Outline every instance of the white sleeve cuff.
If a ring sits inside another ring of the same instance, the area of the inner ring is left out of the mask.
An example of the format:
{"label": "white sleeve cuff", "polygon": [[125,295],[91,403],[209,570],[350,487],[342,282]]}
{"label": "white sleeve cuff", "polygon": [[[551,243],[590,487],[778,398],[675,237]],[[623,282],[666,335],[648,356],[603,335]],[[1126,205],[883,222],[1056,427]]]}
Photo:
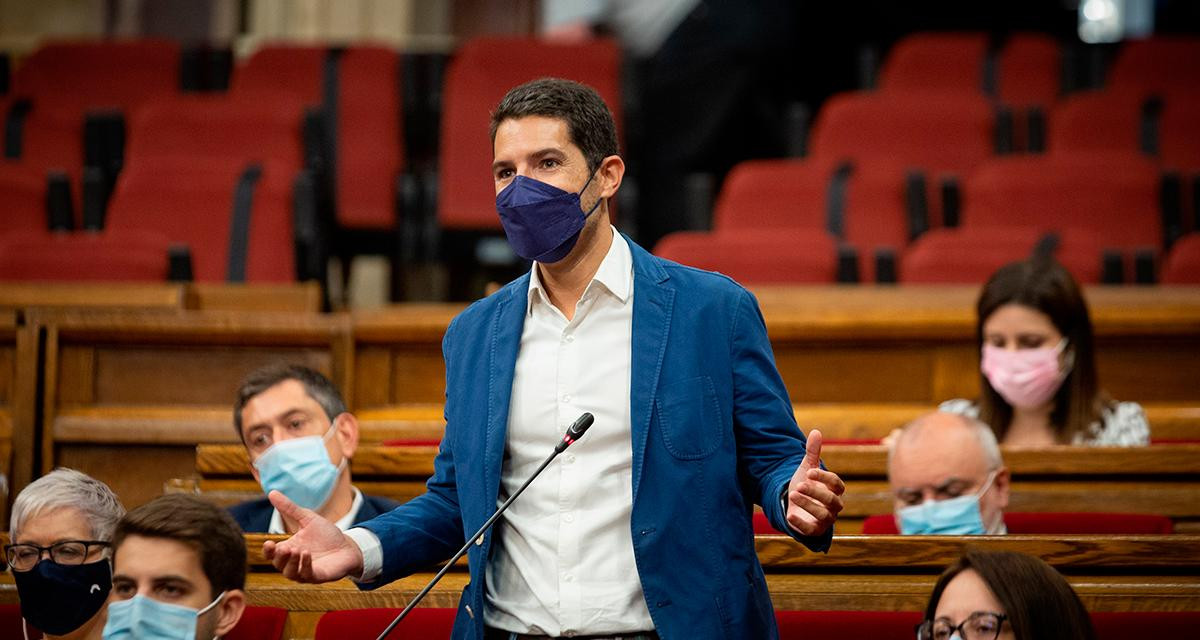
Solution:
{"label": "white sleeve cuff", "polygon": [[368,583],[373,581],[382,573],[382,545],[376,534],[366,528],[354,527],[343,532],[357,544],[363,555],[363,572],[361,576],[350,578],[357,583]]}

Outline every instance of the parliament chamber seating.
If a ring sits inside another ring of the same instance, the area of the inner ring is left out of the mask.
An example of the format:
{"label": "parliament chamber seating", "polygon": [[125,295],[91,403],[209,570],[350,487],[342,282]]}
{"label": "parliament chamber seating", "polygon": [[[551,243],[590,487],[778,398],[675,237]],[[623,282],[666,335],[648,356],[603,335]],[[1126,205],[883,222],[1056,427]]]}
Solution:
{"label": "parliament chamber seating", "polygon": [[[1140,535],[1173,533],[1173,523],[1169,517],[1154,514],[1114,513],[1043,513],[1007,512],[1003,515],[1008,534],[1086,534],[1090,535],[1109,534]],[[893,514],[878,514],[867,517],[862,523],[862,533],[870,535],[899,535]]]}
{"label": "parliament chamber seating", "polygon": [[[347,638],[373,638],[378,636],[403,609],[397,608],[369,608],[332,611],[323,614],[318,621],[314,636],[316,640],[341,640]],[[398,638],[427,639],[449,638],[455,620],[456,608],[425,608],[419,607],[412,610],[388,637]]]}

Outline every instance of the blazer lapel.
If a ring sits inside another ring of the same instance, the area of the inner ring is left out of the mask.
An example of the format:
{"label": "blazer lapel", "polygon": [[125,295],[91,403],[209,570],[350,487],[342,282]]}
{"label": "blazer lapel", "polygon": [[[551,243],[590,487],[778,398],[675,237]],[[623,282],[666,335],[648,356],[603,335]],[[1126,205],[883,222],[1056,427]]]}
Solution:
{"label": "blazer lapel", "polygon": [[498,301],[490,329],[488,364],[487,427],[484,456],[487,499],[490,511],[498,495],[502,464],[506,441],[507,423],[516,363],[527,307],[528,275],[524,279],[524,286],[512,286],[507,297]]}
{"label": "blazer lapel", "polygon": [[636,505],[653,406],[666,348],[672,315],[675,290],[662,284],[669,278],[655,258],[628,239],[633,258],[635,283],[631,346],[631,376],[630,399],[633,464],[633,500]]}

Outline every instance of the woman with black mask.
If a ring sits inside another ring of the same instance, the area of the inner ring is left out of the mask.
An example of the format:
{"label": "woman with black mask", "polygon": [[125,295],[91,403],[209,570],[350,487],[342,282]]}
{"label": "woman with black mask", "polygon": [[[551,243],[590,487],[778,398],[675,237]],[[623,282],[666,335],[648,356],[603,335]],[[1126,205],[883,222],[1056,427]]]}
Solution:
{"label": "woman with black mask", "polygon": [[105,604],[112,585],[109,541],[115,526],[126,511],[113,492],[104,484],[78,471],[60,468],[31,483],[15,498],[11,519],[10,544],[5,546],[5,556],[17,587],[22,616],[27,626],[40,631],[45,639],[100,640],[105,621]]}

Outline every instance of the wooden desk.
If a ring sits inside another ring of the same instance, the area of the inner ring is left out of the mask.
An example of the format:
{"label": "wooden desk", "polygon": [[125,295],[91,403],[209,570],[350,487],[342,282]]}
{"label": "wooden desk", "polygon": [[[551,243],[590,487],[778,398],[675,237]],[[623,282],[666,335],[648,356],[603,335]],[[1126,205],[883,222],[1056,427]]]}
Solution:
{"label": "wooden desk", "polygon": [[237,442],[230,413],[235,391],[243,376],[263,365],[281,362],[301,363],[328,374],[339,387],[350,387],[349,327],[344,316],[193,311],[161,312],[113,311],[33,311],[27,314],[28,322],[44,331],[43,399],[43,438],[39,452],[42,473],[59,464],[79,469],[107,482],[130,509],[160,493],[168,479],[192,475],[196,442]]}

